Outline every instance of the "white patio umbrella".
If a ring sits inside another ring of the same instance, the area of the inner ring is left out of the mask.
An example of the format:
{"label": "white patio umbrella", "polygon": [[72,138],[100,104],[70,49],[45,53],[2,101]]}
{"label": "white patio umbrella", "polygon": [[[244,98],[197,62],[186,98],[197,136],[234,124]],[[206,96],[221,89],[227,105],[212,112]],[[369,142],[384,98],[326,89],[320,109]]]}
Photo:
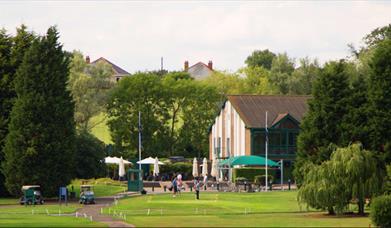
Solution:
{"label": "white patio umbrella", "polygon": [[[137,164],[155,164],[155,159],[151,157],[147,157],[149,158],[146,158],[142,160],[137,162]],[[164,163],[159,161],[158,162],[159,165],[164,165]]]}
{"label": "white patio umbrella", "polygon": [[119,163],[119,177],[121,177],[125,176],[125,167],[123,158],[121,156]]}
{"label": "white patio umbrella", "polygon": [[199,175],[198,172],[198,163],[196,158],[194,158],[193,163],[193,168],[192,173],[193,177],[197,177]]}
{"label": "white patio umbrella", "polygon": [[208,174],[208,165],[207,160],[205,157],[203,160],[202,170],[202,174],[203,176],[207,176]]}
{"label": "white patio umbrella", "polygon": [[218,163],[217,159],[214,157],[212,161],[211,174],[211,176],[216,177],[217,180],[219,175],[218,168],[217,163]]}
{"label": "white patio umbrella", "polygon": [[157,176],[159,173],[159,161],[157,157],[155,159],[154,168],[153,172],[154,176]]}
{"label": "white patio umbrella", "polygon": [[[105,163],[108,164],[119,164],[121,159],[117,157],[112,157],[108,156],[110,157],[105,157]],[[126,164],[132,164],[132,163],[128,161],[123,159],[123,163]]]}

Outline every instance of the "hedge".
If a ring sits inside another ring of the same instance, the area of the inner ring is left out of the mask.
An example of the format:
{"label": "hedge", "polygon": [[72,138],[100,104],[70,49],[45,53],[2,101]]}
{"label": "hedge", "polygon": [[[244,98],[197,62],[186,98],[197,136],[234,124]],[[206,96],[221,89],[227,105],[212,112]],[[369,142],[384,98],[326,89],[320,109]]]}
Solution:
{"label": "hedge", "polygon": [[176,163],[167,163],[164,165],[160,166],[160,170],[159,170],[161,174],[165,173],[169,174],[178,173],[182,174],[182,176],[186,177],[190,177],[192,174],[192,167],[193,167],[192,163],[178,162]]}
{"label": "hedge", "polygon": [[[255,176],[263,175],[265,174],[265,170],[260,168],[240,168],[236,169],[233,169],[233,180],[236,181],[236,178],[239,177],[243,177],[250,181],[250,182],[254,182],[255,178]],[[275,176],[275,170],[268,170],[268,174],[274,176]]]}
{"label": "hedge", "polygon": [[370,216],[372,221],[376,226],[383,227],[391,227],[391,195],[385,195],[374,198],[371,203],[371,207]]}

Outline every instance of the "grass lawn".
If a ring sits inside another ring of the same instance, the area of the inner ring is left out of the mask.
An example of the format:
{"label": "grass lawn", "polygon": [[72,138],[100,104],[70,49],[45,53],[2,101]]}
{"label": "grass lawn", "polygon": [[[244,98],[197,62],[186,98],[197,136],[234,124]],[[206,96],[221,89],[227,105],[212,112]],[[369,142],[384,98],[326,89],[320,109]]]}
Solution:
{"label": "grass lawn", "polygon": [[[96,179],[84,180],[87,182],[86,184],[94,185],[93,186],[95,197],[108,196],[114,195],[118,193],[123,192],[127,190],[127,185],[110,179],[111,178],[99,178],[101,179]],[[79,197],[80,191],[80,185],[82,184],[82,180],[73,180],[69,186],[68,184],[68,189],[71,190],[71,186],[73,186],[76,193],[76,196]]]}
{"label": "grass lawn", "polygon": [[107,124],[107,118],[105,118],[105,114],[104,113],[98,114],[100,115],[95,116],[91,119],[91,123],[98,123],[96,126],[91,129],[91,133],[100,140],[104,142],[106,144],[111,144],[113,143],[111,139],[109,128]]}
{"label": "grass lawn", "polygon": [[0,198],[0,205],[16,204],[19,202],[19,199],[13,198]]}
{"label": "grass lawn", "polygon": [[105,210],[105,213],[116,214],[122,213],[126,215],[126,222],[139,226],[195,226],[197,227],[246,226],[348,226],[352,227],[363,226],[368,227],[370,221],[368,217],[338,217],[325,215],[325,213],[316,211],[308,211],[304,208],[300,208],[296,201],[296,192],[274,192],[252,193],[207,193],[201,192],[201,200],[198,201],[194,199],[194,194],[186,193],[179,197],[173,198],[170,194],[150,195],[129,198],[119,201],[118,205]]}
{"label": "grass lawn", "polygon": [[[46,205],[24,206],[20,205],[6,206],[0,207],[0,227],[22,227],[24,226],[33,227],[91,227],[104,226],[104,224],[93,222],[85,218],[77,218],[74,216],[58,216],[58,213],[64,214],[65,213],[72,213],[76,211],[76,209],[82,207],[78,204],[68,204],[68,206],[62,205],[63,206],[55,205]],[[49,213],[50,215],[46,214]]]}

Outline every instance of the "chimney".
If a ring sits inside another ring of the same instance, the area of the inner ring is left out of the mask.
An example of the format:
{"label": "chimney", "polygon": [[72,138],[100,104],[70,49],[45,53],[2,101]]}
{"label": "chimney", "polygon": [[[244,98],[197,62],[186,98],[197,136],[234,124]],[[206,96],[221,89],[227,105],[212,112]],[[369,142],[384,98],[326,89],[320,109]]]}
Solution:
{"label": "chimney", "polygon": [[189,63],[190,62],[186,61],[184,63],[184,71],[186,71],[187,72],[189,68]]}
{"label": "chimney", "polygon": [[210,60],[208,63],[208,67],[212,70],[213,70],[213,62]]}
{"label": "chimney", "polygon": [[89,64],[90,64],[90,57],[88,56],[86,56],[86,63]]}

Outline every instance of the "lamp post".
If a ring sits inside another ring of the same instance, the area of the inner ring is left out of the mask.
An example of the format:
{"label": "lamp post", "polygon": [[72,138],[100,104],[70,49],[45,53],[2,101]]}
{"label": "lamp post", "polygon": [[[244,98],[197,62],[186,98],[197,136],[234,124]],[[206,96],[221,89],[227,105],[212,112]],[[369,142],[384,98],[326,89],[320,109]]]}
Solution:
{"label": "lamp post", "polygon": [[265,140],[265,158],[266,162],[265,173],[265,191],[268,191],[268,125],[267,120],[268,122],[268,111],[266,111],[266,115],[265,130],[266,139]]}
{"label": "lamp post", "polygon": [[[139,161],[141,161],[141,147],[142,149],[141,142],[141,112],[139,111],[138,125],[139,135]],[[142,180],[141,169],[141,163],[139,163],[139,177],[140,181]]]}
{"label": "lamp post", "polygon": [[283,191],[284,190],[283,185],[283,159],[281,159],[279,163],[280,163],[281,178],[281,190]]}

